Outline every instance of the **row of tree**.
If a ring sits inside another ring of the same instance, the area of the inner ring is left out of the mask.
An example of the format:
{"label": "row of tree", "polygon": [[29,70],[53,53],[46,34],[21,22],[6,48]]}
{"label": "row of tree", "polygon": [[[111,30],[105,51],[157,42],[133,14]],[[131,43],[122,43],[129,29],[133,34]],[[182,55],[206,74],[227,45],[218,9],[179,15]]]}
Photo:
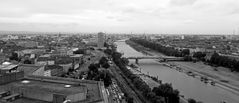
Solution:
{"label": "row of tree", "polygon": [[180,50],[173,48],[175,47],[165,46],[160,44],[156,42],[145,40],[147,39],[135,38],[130,38],[130,41],[132,41],[145,47],[155,50],[168,56],[172,56],[181,57],[189,55],[190,53],[189,49],[184,49]]}
{"label": "row of tree", "polygon": [[[107,54],[109,55],[107,56],[113,57],[114,56],[113,60],[118,62],[114,62],[117,64],[115,65],[119,64],[117,63],[121,61],[120,60],[115,58],[121,58],[121,54],[119,53],[112,52],[117,50],[113,47],[112,48],[112,49],[107,48],[107,49],[103,51]],[[134,100],[132,96],[128,94],[128,92],[124,89],[122,89],[122,90],[124,94],[125,99],[127,103],[134,103]],[[118,85],[122,87],[122,84],[120,84]]]}
{"label": "row of tree", "polygon": [[114,51],[108,52],[111,50],[106,50],[105,52],[113,55],[112,56],[112,57],[116,65],[121,69],[125,76],[127,76],[132,82],[137,89],[142,92],[142,93],[147,99],[153,103],[179,103],[179,93],[178,91],[173,89],[171,85],[167,84],[163,84],[159,86],[154,88],[153,90],[138,76],[132,73],[126,66],[128,62],[128,60],[122,57],[121,58],[122,54],[121,53]]}
{"label": "row of tree", "polygon": [[235,71],[239,72],[239,61],[235,60],[237,59],[232,59],[226,56],[222,56],[215,52],[212,54],[210,59],[208,60],[205,59],[206,55],[206,53],[201,52],[197,52],[195,53],[194,53],[193,57],[197,58],[198,59],[208,63],[212,65],[219,66],[221,66],[229,68],[232,72]]}
{"label": "row of tree", "polygon": [[238,61],[234,59],[232,59],[226,56],[222,56],[215,52],[211,57],[212,58],[208,61],[206,61],[212,64],[214,64],[218,66],[221,66],[229,68],[232,72],[235,71],[239,72],[239,61]]}
{"label": "row of tree", "polygon": [[197,52],[193,54],[193,57],[203,61],[205,61],[205,59],[206,53],[202,52]]}
{"label": "row of tree", "polygon": [[195,99],[189,98],[188,101],[188,103],[204,103],[201,101],[196,101]]}

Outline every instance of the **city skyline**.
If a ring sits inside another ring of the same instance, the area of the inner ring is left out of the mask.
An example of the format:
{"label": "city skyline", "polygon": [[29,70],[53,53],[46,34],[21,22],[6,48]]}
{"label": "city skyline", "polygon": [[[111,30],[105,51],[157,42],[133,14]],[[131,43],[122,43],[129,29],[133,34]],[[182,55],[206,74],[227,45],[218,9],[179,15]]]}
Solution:
{"label": "city skyline", "polygon": [[53,0],[49,1],[31,0],[23,0],[19,1],[15,0],[10,0],[6,1],[0,0],[0,25],[1,31],[26,31],[49,32],[99,32],[99,31],[115,33],[140,33],[175,34],[179,33],[184,34],[228,34],[239,33],[239,20],[237,19],[239,16],[238,0],[163,0],[130,0],[125,1],[115,0],[106,0],[102,1],[96,0],[89,0],[85,1],[81,0]]}

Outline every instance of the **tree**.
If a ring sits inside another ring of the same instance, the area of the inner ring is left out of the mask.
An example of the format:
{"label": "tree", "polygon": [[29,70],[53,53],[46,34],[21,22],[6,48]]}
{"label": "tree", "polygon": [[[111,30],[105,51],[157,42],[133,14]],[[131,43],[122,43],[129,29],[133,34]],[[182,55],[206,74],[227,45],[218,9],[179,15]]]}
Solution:
{"label": "tree", "polygon": [[188,49],[183,49],[182,51],[182,55],[185,56],[190,54],[190,50]]}
{"label": "tree", "polygon": [[118,52],[114,52],[113,54],[113,58],[115,58],[120,59],[122,55],[122,54]]}
{"label": "tree", "polygon": [[89,71],[88,72],[87,79],[92,80],[98,80],[99,78],[98,79],[99,73],[98,69],[96,65],[97,64],[90,64],[88,67]]}
{"label": "tree", "polygon": [[193,54],[193,57],[197,58],[201,60],[203,60],[206,55],[206,54],[201,52],[197,52]]}
{"label": "tree", "polygon": [[111,76],[109,72],[104,71],[103,74],[103,76],[100,76],[101,78],[104,82],[105,87],[107,87],[112,84]]}
{"label": "tree", "polygon": [[70,67],[68,70],[69,74],[70,73],[74,71],[74,69]]}
{"label": "tree", "polygon": [[31,61],[27,59],[27,60],[24,61],[24,64],[32,64],[32,62]]}
{"label": "tree", "polygon": [[107,63],[105,63],[101,66],[106,69],[108,69],[110,67],[109,63],[105,62]]}
{"label": "tree", "polygon": [[102,57],[99,61],[99,64],[102,65],[108,62],[108,59],[106,57]]}
{"label": "tree", "polygon": [[146,94],[147,99],[148,98],[152,98],[152,99],[157,95],[153,92],[150,92]]}
{"label": "tree", "polygon": [[239,61],[237,61],[235,65],[234,63],[234,67],[236,71],[239,71]]}
{"label": "tree", "polygon": [[19,61],[18,54],[14,52],[12,52],[12,54],[10,58],[8,59],[13,60]]}
{"label": "tree", "polygon": [[192,57],[187,55],[185,56],[184,57],[184,61],[192,61]]}
{"label": "tree", "polygon": [[162,84],[159,86],[158,87],[154,87],[152,91],[158,96],[160,96],[165,97],[165,98],[167,102],[168,103],[179,103],[179,92],[180,91],[176,90],[173,89],[171,84],[165,83],[167,84]]}
{"label": "tree", "polygon": [[123,57],[122,60],[122,62],[126,65],[128,65],[129,61],[127,58]]}
{"label": "tree", "polygon": [[97,68],[96,64],[90,64],[88,68],[90,70],[88,71],[98,72],[98,68]]}
{"label": "tree", "polygon": [[109,55],[112,55],[112,50],[110,49],[106,49],[104,52]]}
{"label": "tree", "polygon": [[231,71],[232,71],[236,70],[236,66],[237,62],[234,58],[231,63],[232,67],[231,66]]}
{"label": "tree", "polygon": [[109,48],[109,44],[105,42],[104,43],[104,47]]}
{"label": "tree", "polygon": [[164,98],[160,96],[156,96],[155,99],[156,99],[154,103],[166,103]]}
{"label": "tree", "polygon": [[99,72],[97,65],[98,64],[90,64],[89,68],[88,66],[89,69],[87,79],[91,80],[95,80],[98,81],[103,80],[105,87],[108,87],[111,83],[112,85],[112,82],[111,77],[112,77],[108,70],[104,69],[106,70],[100,70]]}
{"label": "tree", "polygon": [[219,54],[215,52],[211,57],[210,62],[214,64],[217,64],[219,56]]}
{"label": "tree", "polygon": [[189,98],[188,101],[188,103],[197,103],[196,100]]}

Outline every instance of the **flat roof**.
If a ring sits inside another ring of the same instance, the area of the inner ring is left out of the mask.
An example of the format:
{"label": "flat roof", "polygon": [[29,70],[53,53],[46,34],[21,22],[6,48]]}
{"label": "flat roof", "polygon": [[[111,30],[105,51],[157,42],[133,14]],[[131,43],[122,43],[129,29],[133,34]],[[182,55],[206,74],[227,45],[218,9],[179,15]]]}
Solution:
{"label": "flat roof", "polygon": [[[80,93],[84,92],[87,93],[88,97],[85,99],[87,100],[79,101],[79,103],[89,103],[105,101],[102,95],[102,88],[104,87],[103,82],[88,80],[83,80],[67,78],[57,77],[46,77],[42,76],[28,75],[30,76],[25,76],[24,79],[1,85],[0,86],[0,92],[3,91],[10,90],[8,89],[13,87],[12,86],[15,88],[20,88],[33,90],[37,92],[46,92],[44,91],[51,93],[59,93],[67,95],[76,93]],[[28,98],[24,98],[17,99],[22,101],[25,103],[48,103],[46,102],[42,102],[38,100],[32,99],[33,100],[28,100]],[[71,87],[69,88],[65,87],[65,85],[71,85]],[[22,83],[23,80],[26,80],[30,82],[28,82]],[[13,103],[19,103],[14,101]]]}
{"label": "flat roof", "polygon": [[[13,101],[10,102],[12,103],[50,103],[52,102],[48,102],[39,100],[33,99],[22,97]],[[10,103],[8,102],[6,102],[6,103]],[[5,103],[5,102],[4,102],[4,103]]]}
{"label": "flat roof", "polygon": [[[58,83],[58,82],[51,81],[53,82],[48,81],[44,81],[31,79],[22,79],[24,80],[20,80],[6,84],[5,86],[8,87],[22,88],[27,89],[31,89],[37,92],[37,91],[53,93],[54,94],[59,94],[70,95],[80,93],[84,93],[86,91],[86,87],[81,85],[80,86],[78,85],[71,85],[72,86],[70,87],[64,87],[71,84]],[[27,83],[23,83],[23,81],[28,81]],[[0,87],[2,88],[1,85]]]}

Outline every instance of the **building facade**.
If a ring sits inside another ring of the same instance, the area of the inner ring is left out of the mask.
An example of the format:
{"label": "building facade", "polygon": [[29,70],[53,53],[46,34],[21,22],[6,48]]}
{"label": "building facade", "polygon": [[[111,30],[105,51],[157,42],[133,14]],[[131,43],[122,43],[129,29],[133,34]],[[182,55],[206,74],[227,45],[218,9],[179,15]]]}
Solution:
{"label": "building facade", "polygon": [[103,48],[104,46],[104,41],[105,43],[104,36],[105,34],[103,32],[99,32],[98,35],[98,45],[97,43],[98,48]]}

